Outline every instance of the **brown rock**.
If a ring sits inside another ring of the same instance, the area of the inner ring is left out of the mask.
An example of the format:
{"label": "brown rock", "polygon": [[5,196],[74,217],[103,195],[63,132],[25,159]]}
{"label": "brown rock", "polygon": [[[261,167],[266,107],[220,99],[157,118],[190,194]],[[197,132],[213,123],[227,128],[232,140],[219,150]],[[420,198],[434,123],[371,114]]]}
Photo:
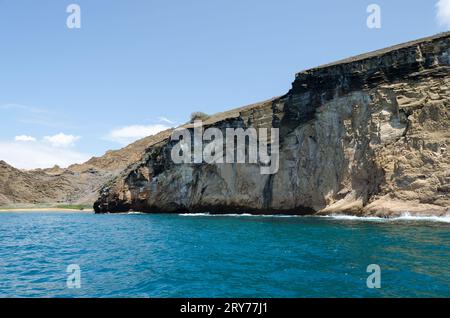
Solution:
{"label": "brown rock", "polygon": [[450,139],[449,127],[450,83],[450,32],[407,43],[298,73],[290,91],[284,96],[209,117],[205,124],[224,130],[228,127],[273,127],[280,128],[280,170],[272,176],[260,174],[258,164],[192,164],[174,165],[170,158],[171,142],[167,139],[148,148],[142,160],[131,166],[105,187],[95,205],[96,212],[120,212],[132,209],[147,212],[198,212],[205,211],[215,213],[235,212],[308,214],[315,213],[335,213],[391,215],[407,212],[439,215],[446,212],[450,203],[448,188],[450,177],[450,164],[447,150]]}

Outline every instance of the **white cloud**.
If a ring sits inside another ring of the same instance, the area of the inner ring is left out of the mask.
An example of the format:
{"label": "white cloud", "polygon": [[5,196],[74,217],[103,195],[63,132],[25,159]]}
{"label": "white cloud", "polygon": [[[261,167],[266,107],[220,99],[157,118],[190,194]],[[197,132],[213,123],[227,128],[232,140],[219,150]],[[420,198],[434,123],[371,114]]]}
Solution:
{"label": "white cloud", "polygon": [[152,135],[154,135],[162,131],[170,128],[171,127],[161,124],[156,124],[152,125],[135,125],[127,126],[119,128],[113,130],[107,135],[105,139],[119,143],[122,145],[126,145],[135,141],[142,138]]}
{"label": "white cloud", "polygon": [[48,111],[44,109],[36,107],[19,104],[15,104],[9,103],[11,104],[4,104],[0,105],[0,109],[7,110],[18,110],[25,111],[31,113],[48,113]]}
{"label": "white cloud", "polygon": [[56,164],[62,167],[66,167],[75,163],[82,163],[88,160],[92,156],[67,148],[55,147],[50,144],[42,142],[0,142],[0,159],[17,168],[24,169],[45,168],[52,167]]}
{"label": "white cloud", "polygon": [[71,135],[67,135],[62,133],[51,136],[47,136],[38,141],[35,137],[26,135],[19,135],[14,138],[14,141],[0,141],[0,160],[3,160],[17,168],[24,169],[47,168],[57,165],[61,167],[66,167],[75,163],[82,163],[88,160],[92,156],[82,153],[70,148],[80,137]]}
{"label": "white cloud", "polygon": [[437,19],[439,24],[447,28],[450,28],[450,0],[439,0],[436,5],[437,11]]}
{"label": "white cloud", "polygon": [[80,139],[80,137],[78,136],[71,135],[67,135],[63,133],[61,133],[51,136],[46,136],[44,137],[44,141],[49,143],[54,147],[68,147],[73,146],[76,141]]}
{"label": "white cloud", "polygon": [[18,135],[20,136],[15,136],[15,141],[30,142],[35,142],[36,140],[36,138],[31,136],[25,135]]}
{"label": "white cloud", "polygon": [[161,116],[162,117],[158,117],[158,120],[162,122],[165,122],[169,124],[173,124],[171,125],[175,124],[175,122],[171,120],[168,119],[168,118]]}
{"label": "white cloud", "polygon": [[[60,114],[51,111],[44,108],[20,104],[11,103],[7,104],[0,104],[0,110],[8,112],[7,116],[22,124],[41,125],[39,126],[68,128],[69,124],[66,122],[66,118]],[[70,127],[78,127],[76,126],[70,125]]]}

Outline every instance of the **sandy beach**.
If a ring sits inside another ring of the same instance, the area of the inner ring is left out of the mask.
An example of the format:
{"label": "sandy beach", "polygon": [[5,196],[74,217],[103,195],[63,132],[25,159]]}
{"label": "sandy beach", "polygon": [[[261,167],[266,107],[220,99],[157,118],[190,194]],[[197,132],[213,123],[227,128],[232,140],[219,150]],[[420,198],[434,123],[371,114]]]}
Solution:
{"label": "sandy beach", "polygon": [[74,209],[54,208],[4,208],[6,209],[0,208],[0,213],[3,212],[81,212],[92,213],[95,211],[92,209],[82,209],[84,210]]}

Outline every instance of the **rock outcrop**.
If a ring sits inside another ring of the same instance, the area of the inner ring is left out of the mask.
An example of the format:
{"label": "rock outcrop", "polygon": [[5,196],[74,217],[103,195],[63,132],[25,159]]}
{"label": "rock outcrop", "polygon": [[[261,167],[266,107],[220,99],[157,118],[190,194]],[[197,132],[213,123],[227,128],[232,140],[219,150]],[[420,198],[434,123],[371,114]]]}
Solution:
{"label": "rock outcrop", "polygon": [[448,151],[450,136],[449,108],[450,104],[450,33],[444,33],[298,73],[288,93],[274,99],[212,116],[204,123],[204,127],[228,128],[271,127],[280,128],[280,170],[274,175],[261,175],[258,164],[174,164],[169,154],[175,143],[167,137],[147,148],[143,157],[102,188],[100,195],[94,206],[96,212],[122,212],[132,210],[147,212],[273,213],[316,214],[343,213],[357,215],[395,216],[403,213],[440,215],[449,213],[450,199],[450,162]]}

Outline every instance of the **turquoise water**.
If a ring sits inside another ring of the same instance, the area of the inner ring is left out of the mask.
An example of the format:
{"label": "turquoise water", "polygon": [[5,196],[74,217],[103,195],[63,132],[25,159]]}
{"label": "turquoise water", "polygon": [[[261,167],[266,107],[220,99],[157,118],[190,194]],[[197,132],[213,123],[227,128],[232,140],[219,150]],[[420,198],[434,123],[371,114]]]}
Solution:
{"label": "turquoise water", "polygon": [[[449,262],[450,224],[436,220],[423,220],[405,219],[393,221],[298,217],[146,215],[96,215],[88,213],[29,212],[25,213],[0,213],[0,297],[402,297],[407,296],[450,297]],[[381,268],[381,289],[369,289],[366,285],[368,264],[378,264]],[[66,285],[68,264],[78,264],[81,269],[81,289],[69,289]]]}

